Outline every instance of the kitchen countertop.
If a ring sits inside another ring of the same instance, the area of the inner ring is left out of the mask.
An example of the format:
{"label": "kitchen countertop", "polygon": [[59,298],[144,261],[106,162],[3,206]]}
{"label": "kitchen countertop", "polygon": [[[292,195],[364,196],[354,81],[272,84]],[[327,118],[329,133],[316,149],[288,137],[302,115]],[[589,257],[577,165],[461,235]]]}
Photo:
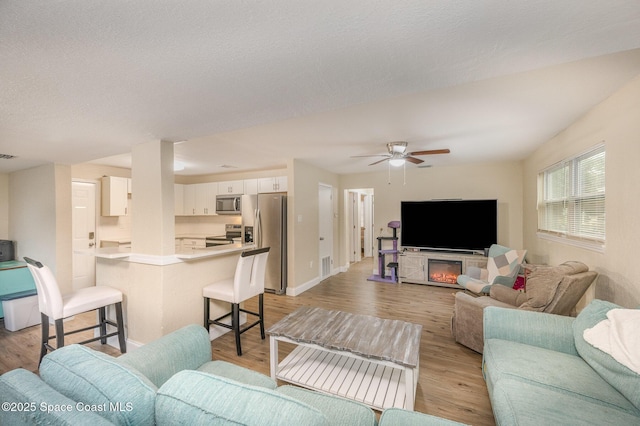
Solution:
{"label": "kitchen countertop", "polygon": [[[131,237],[113,237],[109,238],[101,239],[101,242],[109,242],[119,244],[131,244]],[[176,234],[174,239],[206,239],[206,236],[202,234]]]}
{"label": "kitchen countertop", "polygon": [[[255,248],[255,244],[247,244],[235,243],[204,248],[186,249],[179,251],[174,254],[169,256],[184,261],[199,259],[218,256]],[[95,255],[97,258],[112,259],[126,259],[135,256],[146,256],[142,254],[132,253],[130,248],[118,247],[98,248]]]}

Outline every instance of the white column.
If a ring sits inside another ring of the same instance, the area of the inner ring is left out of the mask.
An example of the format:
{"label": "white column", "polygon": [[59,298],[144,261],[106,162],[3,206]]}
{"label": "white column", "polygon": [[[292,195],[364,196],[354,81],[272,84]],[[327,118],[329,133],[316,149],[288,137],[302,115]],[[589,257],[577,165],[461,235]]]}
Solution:
{"label": "white column", "polygon": [[163,256],[175,254],[174,185],[174,177],[173,166],[174,158],[173,141],[154,141],[133,146],[132,152],[132,252],[136,253]]}

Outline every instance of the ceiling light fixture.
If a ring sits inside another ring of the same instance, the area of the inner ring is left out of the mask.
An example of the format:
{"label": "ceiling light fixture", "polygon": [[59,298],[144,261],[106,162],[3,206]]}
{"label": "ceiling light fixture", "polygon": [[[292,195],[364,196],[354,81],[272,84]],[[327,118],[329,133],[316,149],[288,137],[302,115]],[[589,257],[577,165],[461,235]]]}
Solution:
{"label": "ceiling light fixture", "polygon": [[395,167],[399,167],[405,164],[405,159],[402,153],[398,152],[394,152],[389,160],[389,164]]}
{"label": "ceiling light fixture", "polygon": [[405,163],[405,159],[403,158],[394,158],[389,160],[390,165],[395,167],[399,167],[403,165]]}

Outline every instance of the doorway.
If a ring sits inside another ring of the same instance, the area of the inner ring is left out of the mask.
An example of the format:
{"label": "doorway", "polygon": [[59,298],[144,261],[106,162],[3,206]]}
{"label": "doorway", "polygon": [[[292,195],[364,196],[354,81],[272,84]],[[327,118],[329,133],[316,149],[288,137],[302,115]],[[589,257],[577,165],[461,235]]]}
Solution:
{"label": "doorway", "polygon": [[72,285],[75,290],[95,285],[95,253],[96,231],[96,183],[92,182],[74,181],[72,183]]}
{"label": "doorway", "polygon": [[372,188],[366,189],[348,189],[345,191],[346,207],[345,217],[347,218],[347,228],[349,237],[347,243],[350,263],[359,262],[363,258],[372,257],[374,249],[373,245],[374,215],[373,202],[374,204],[374,192]]}

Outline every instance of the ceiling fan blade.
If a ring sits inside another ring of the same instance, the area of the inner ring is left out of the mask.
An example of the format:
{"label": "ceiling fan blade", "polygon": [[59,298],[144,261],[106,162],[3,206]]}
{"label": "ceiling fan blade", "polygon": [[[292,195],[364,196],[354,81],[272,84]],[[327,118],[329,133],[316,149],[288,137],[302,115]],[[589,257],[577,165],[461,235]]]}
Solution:
{"label": "ceiling fan blade", "polygon": [[430,150],[420,151],[410,152],[409,155],[425,155],[442,154],[446,154],[450,153],[450,149],[439,149],[435,150]]}
{"label": "ceiling fan blade", "polygon": [[378,154],[376,155],[364,155],[350,156],[350,158],[357,158],[374,157],[388,157],[388,155],[386,154]]}
{"label": "ceiling fan blade", "polygon": [[409,156],[405,157],[405,159],[409,162],[413,163],[414,164],[419,164],[424,162],[423,160]]}
{"label": "ceiling fan blade", "polygon": [[388,160],[390,158],[386,158],[381,160],[380,160],[370,164],[368,165],[372,166],[370,165],[375,165]]}

